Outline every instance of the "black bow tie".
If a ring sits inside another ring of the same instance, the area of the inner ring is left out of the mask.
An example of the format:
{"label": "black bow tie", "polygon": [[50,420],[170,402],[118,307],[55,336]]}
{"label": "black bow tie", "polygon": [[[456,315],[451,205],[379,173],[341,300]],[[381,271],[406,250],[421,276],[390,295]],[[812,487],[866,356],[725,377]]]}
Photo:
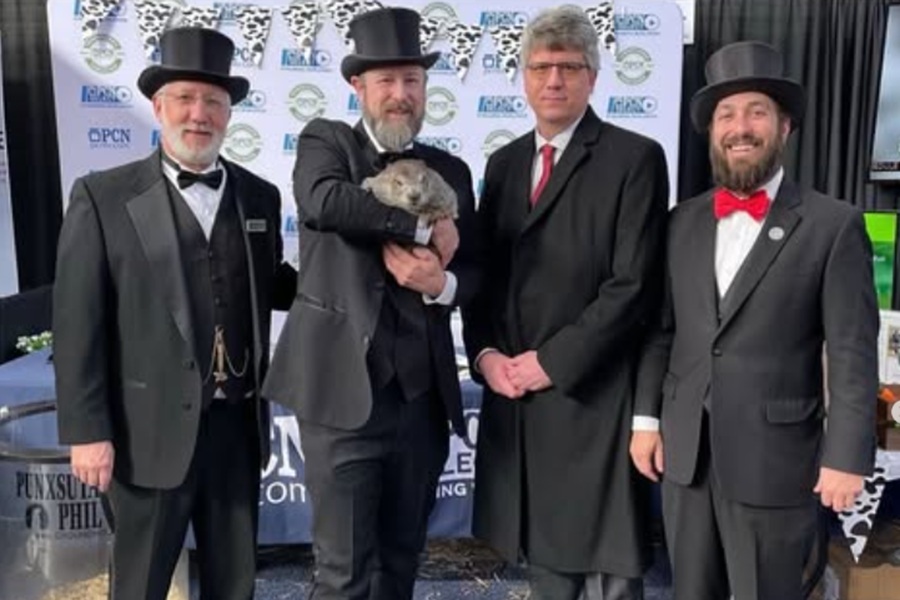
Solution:
{"label": "black bow tie", "polygon": [[204,173],[197,173],[184,170],[180,170],[177,175],[177,181],[179,189],[184,189],[196,183],[201,183],[215,190],[218,190],[222,182],[224,174],[222,168]]}
{"label": "black bow tie", "polygon": [[379,153],[376,166],[380,169],[384,168],[388,165],[398,160],[407,159],[418,159],[420,158],[414,149],[410,148],[401,152],[389,151]]}

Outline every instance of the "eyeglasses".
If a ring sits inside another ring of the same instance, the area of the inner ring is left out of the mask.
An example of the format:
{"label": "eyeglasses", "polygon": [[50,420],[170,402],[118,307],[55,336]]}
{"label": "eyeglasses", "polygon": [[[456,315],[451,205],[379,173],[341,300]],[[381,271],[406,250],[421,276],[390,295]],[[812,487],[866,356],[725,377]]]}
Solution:
{"label": "eyeglasses", "polygon": [[584,70],[589,68],[589,64],[578,62],[535,62],[526,65],[526,69],[537,78],[544,79],[548,77],[554,68],[558,69],[561,76],[566,79],[572,79],[578,76]]}
{"label": "eyeglasses", "polygon": [[224,96],[204,95],[185,92],[160,92],[160,94],[172,100],[179,108],[188,109],[197,103],[200,102],[207,111],[219,113],[226,111],[230,105],[226,100]]}

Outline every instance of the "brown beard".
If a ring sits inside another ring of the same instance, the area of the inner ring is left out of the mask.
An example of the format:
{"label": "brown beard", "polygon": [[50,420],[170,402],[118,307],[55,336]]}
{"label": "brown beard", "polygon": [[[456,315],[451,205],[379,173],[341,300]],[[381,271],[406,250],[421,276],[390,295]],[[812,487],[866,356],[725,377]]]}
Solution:
{"label": "brown beard", "polygon": [[776,134],[770,146],[765,152],[760,161],[752,164],[741,164],[735,168],[728,164],[723,148],[726,144],[747,143],[761,144],[762,140],[751,135],[729,138],[718,144],[711,142],[709,152],[713,178],[716,185],[738,193],[749,194],[757,190],[770,179],[781,166],[784,152],[784,142],[781,136]]}

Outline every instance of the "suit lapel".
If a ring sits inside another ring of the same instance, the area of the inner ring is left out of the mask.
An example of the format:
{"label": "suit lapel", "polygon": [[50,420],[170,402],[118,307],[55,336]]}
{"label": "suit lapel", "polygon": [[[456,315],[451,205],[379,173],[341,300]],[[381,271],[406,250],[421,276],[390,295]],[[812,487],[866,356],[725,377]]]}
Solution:
{"label": "suit lapel", "polygon": [[[589,146],[595,143],[600,133],[601,122],[589,107],[582,120],[576,128],[570,141],[559,160],[554,167],[549,179],[534,207],[529,213],[524,223],[523,234],[543,217],[559,199],[573,173],[590,155]],[[531,159],[525,171],[529,176],[524,178],[529,185],[531,181],[530,173],[535,150],[532,143]],[[530,197],[530,184],[525,195],[526,199]]]}
{"label": "suit lapel", "polygon": [[380,170],[379,152],[369,137],[366,131],[362,119],[352,128],[357,139],[358,147],[362,148],[369,170],[364,176],[365,177],[373,175]]}
{"label": "suit lapel", "polygon": [[[687,288],[696,291],[700,303],[699,310],[709,318],[712,324],[718,320],[718,303],[715,272],[715,251],[717,222],[713,214],[710,197],[695,208],[699,213],[695,219],[690,219],[691,227],[687,233],[684,248],[686,256],[684,260],[679,259],[677,264],[686,266],[684,271],[672,274],[673,277],[686,278],[693,281]],[[672,248],[671,252],[678,252],[680,248]]]}
{"label": "suit lapel", "polygon": [[163,296],[178,329],[188,346],[192,355],[196,357],[193,327],[176,226],[169,201],[166,180],[162,172],[159,153],[155,153],[146,159],[133,189],[141,191],[126,202],[126,209],[137,234],[150,268],[150,275],[159,283],[157,287]]}
{"label": "suit lapel", "polygon": [[535,152],[534,137],[532,133],[526,143],[522,144],[522,148],[515,151],[510,161],[510,167],[508,173],[504,174],[503,179],[510,190],[511,201],[502,203],[503,211],[508,211],[513,224],[513,231],[523,232],[530,222],[529,218],[531,215],[530,198],[532,177],[531,176]]}
{"label": "suit lapel", "polygon": [[790,182],[784,180],[756,241],[751,249],[722,302],[721,311],[720,331],[727,326],[759,283],[791,236],[800,220],[795,208],[800,201],[799,194]]}

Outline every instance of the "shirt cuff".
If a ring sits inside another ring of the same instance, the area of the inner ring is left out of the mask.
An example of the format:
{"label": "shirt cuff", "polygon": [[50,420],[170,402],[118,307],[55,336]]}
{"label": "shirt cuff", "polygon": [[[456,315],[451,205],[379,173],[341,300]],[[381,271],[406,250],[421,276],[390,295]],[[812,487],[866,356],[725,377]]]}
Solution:
{"label": "shirt cuff", "polygon": [[500,351],[497,348],[489,347],[481,350],[477,355],[474,361],[473,369],[477,372],[481,373],[479,366],[480,360],[487,354]]}
{"label": "shirt cuff", "polygon": [[455,298],[457,287],[457,279],[453,273],[449,271],[445,271],[445,284],[443,289],[439,295],[433,298],[426,294],[422,295],[423,300],[426,305],[441,304],[439,305],[451,306]]}
{"label": "shirt cuff", "polygon": [[634,415],[632,422],[632,431],[658,432],[660,423],[659,419],[654,417]]}
{"label": "shirt cuff", "polygon": [[414,241],[418,244],[425,246],[429,244],[433,228],[423,217],[419,217],[417,222]]}

